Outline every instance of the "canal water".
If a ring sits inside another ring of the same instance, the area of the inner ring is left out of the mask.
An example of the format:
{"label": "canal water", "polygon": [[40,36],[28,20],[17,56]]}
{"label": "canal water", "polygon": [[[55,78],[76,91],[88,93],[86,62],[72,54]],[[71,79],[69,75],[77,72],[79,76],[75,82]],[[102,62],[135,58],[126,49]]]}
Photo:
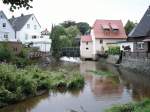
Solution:
{"label": "canal water", "polygon": [[[108,64],[95,62],[86,61],[84,62],[79,63],[81,64],[65,63],[66,64],[62,63],[52,65],[46,68],[50,70],[54,69],[63,68],[68,68],[68,72],[73,70],[78,71],[85,77],[85,82],[86,80],[85,86],[81,90],[77,90],[64,92],[51,92],[43,94],[43,95],[20,102],[17,104],[11,105],[7,107],[0,109],[0,112],[104,112],[105,109],[111,107],[112,105],[125,103],[133,101],[139,101],[144,98],[150,98],[150,83],[149,85],[150,78],[141,74],[133,73],[129,71]],[[105,77],[105,78],[94,74],[93,72],[88,72],[91,71],[97,71],[95,70],[102,71],[108,71],[114,74],[116,76],[112,77]]]}

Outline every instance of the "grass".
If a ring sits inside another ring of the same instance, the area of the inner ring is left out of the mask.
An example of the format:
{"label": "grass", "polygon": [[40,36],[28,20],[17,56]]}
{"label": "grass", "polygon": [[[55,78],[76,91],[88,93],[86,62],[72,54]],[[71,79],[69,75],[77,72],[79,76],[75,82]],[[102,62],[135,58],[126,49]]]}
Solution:
{"label": "grass", "polygon": [[95,74],[96,75],[107,77],[111,77],[114,76],[112,72],[106,71],[99,71],[101,70],[98,71],[94,70],[96,71],[93,70],[88,71],[91,72]]}
{"label": "grass", "polygon": [[150,99],[146,99],[140,102],[135,103],[131,103],[120,105],[113,106],[113,107],[105,111],[108,112],[150,112]]}
{"label": "grass", "polygon": [[6,106],[6,105],[10,104],[26,99],[26,98],[38,95],[38,93],[42,91],[57,90],[63,90],[78,89],[83,87],[84,85],[84,78],[77,72],[69,72],[69,73],[65,70],[63,69],[55,71],[50,71],[39,69],[38,67],[34,66],[29,66],[25,68],[21,69],[22,68],[18,69],[16,66],[12,65],[4,64],[0,64],[0,107]]}

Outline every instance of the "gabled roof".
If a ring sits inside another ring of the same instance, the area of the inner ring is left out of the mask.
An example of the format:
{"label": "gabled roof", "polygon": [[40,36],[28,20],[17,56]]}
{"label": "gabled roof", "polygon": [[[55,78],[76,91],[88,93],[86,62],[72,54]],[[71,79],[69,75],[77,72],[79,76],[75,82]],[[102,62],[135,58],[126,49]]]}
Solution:
{"label": "gabled roof", "polygon": [[0,15],[1,14],[8,20],[6,16],[3,11],[0,11]]}
{"label": "gabled roof", "polygon": [[128,36],[129,37],[145,37],[150,36],[150,8],[148,8],[144,15],[137,26],[132,30]]}
{"label": "gabled roof", "polygon": [[41,32],[41,35],[49,35],[50,33],[47,28],[45,30]]}
{"label": "gabled roof", "polygon": [[0,11],[0,15],[1,13],[7,21],[9,25],[10,23],[10,27],[14,30],[14,29],[9,21],[7,17],[3,11]]}
{"label": "gabled roof", "polygon": [[83,35],[85,36],[81,36],[81,41],[84,42],[92,42],[92,36],[90,35]]}
{"label": "gabled roof", "polygon": [[[127,38],[123,25],[121,20],[103,20],[99,19],[101,20],[96,20],[93,26],[93,30],[94,32],[95,38],[100,39],[98,38],[107,39],[125,39]],[[105,26],[109,27],[110,31],[106,31],[108,32],[106,33],[103,28]],[[118,31],[113,31],[113,30],[117,30]]]}
{"label": "gabled roof", "polygon": [[23,15],[19,17],[14,18],[13,16],[10,20],[9,18],[9,21],[14,29],[16,30],[14,31],[18,31],[22,29],[23,27],[27,22],[33,14],[28,14],[30,15]]}

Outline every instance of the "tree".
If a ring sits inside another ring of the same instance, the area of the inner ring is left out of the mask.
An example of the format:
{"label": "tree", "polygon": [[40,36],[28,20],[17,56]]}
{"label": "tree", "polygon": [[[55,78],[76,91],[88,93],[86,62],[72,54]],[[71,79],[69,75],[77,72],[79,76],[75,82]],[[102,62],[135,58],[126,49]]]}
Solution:
{"label": "tree", "polygon": [[129,20],[128,20],[125,26],[125,31],[127,35],[129,34],[136,25],[137,24],[133,22]]}
{"label": "tree", "polygon": [[32,8],[32,5],[31,7],[30,2],[34,1],[32,0],[2,0],[3,3],[7,5],[10,5],[10,10],[13,11],[18,8],[18,9],[23,7],[27,9]]}
{"label": "tree", "polygon": [[75,21],[67,20],[69,21],[65,21],[62,23],[60,24],[64,27],[67,28],[71,26],[75,26],[76,24],[76,22]]}
{"label": "tree", "polygon": [[52,55],[55,59],[59,59],[60,57],[60,50],[64,44],[64,42],[62,42],[63,38],[61,37],[66,35],[66,34],[65,30],[63,26],[57,25],[58,26],[54,26],[52,29],[50,37],[52,40]]}
{"label": "tree", "polygon": [[77,24],[78,28],[83,36],[84,35],[87,33],[90,33],[90,27],[88,23],[84,22],[80,22],[78,23]]}

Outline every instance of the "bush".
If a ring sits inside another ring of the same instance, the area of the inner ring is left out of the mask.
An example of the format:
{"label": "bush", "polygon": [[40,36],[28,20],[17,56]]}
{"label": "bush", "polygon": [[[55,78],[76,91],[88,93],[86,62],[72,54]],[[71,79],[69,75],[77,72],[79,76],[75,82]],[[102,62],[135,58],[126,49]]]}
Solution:
{"label": "bush", "polygon": [[83,87],[84,83],[84,79],[79,73],[75,73],[71,72],[68,74],[66,72],[58,71],[54,71],[52,72],[48,71],[44,71],[35,66],[28,66],[23,69],[15,67],[17,66],[5,64],[0,64],[0,107],[5,105],[8,104],[16,102],[28,97],[29,96],[35,96],[39,91],[44,90],[55,89],[55,90],[59,89],[63,89],[65,90],[74,88],[76,88],[74,89]]}
{"label": "bush", "polygon": [[13,53],[9,48],[8,44],[6,43],[1,43],[0,46],[0,61],[5,61],[9,62],[10,61],[14,58],[14,54]]}
{"label": "bush", "polygon": [[110,46],[108,50],[108,54],[115,55],[121,54],[120,53],[120,47],[118,46]]}
{"label": "bush", "polygon": [[120,105],[115,106],[110,109],[106,110],[106,112],[149,112],[150,108],[150,100],[149,99],[145,99],[147,100],[144,100],[140,102],[135,103],[131,103]]}

